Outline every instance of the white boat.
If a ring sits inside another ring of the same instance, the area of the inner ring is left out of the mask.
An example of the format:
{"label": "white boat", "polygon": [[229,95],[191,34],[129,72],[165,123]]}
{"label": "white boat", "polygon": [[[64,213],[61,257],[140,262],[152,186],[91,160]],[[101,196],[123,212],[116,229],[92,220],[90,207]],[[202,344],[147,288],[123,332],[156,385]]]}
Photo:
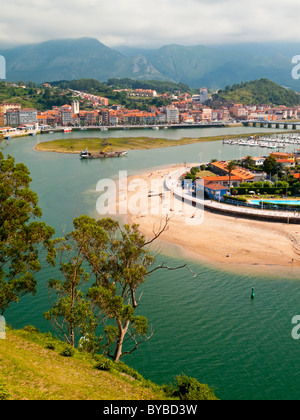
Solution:
{"label": "white boat", "polygon": [[151,129],[155,130],[159,130],[159,127],[154,127]]}

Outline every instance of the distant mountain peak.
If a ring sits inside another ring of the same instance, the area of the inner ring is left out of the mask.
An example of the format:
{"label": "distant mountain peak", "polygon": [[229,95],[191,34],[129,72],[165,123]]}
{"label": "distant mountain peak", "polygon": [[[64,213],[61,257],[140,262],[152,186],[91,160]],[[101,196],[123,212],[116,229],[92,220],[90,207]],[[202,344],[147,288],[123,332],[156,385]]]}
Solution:
{"label": "distant mountain peak", "polygon": [[88,37],[51,40],[36,44],[25,45],[0,51],[0,55],[6,57],[7,69],[7,79],[13,81],[23,80],[25,82],[31,80],[38,83],[60,80],[71,80],[85,78],[92,78],[102,82],[112,78],[126,78],[167,80],[179,83],[184,83],[196,88],[201,86],[216,89],[244,81],[263,78],[267,78],[281,85],[300,90],[300,84],[291,77],[292,66],[290,53],[291,47],[278,44],[278,50],[274,44],[272,48],[259,46],[259,55],[253,46],[247,46],[243,49],[229,46],[213,47],[199,45],[187,47],[179,44],[166,45],[156,49],[133,49],[131,55],[130,48],[126,48],[125,56],[122,52],[108,47],[96,38]]}

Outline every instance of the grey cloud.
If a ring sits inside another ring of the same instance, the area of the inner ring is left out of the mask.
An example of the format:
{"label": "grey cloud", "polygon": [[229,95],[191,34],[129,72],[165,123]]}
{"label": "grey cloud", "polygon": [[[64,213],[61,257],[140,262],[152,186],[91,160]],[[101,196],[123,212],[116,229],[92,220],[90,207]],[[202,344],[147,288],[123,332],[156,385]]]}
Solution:
{"label": "grey cloud", "polygon": [[169,43],[179,43],[187,45],[200,44],[281,40],[298,41],[298,19],[300,8],[299,0],[263,0],[195,0],[116,0],[112,2],[100,0],[87,0],[83,1],[73,0],[10,0],[1,11],[0,22],[0,38],[2,42],[24,43],[39,42],[50,39],[71,38],[86,36],[94,37],[111,46],[124,44],[142,46],[161,45]]}

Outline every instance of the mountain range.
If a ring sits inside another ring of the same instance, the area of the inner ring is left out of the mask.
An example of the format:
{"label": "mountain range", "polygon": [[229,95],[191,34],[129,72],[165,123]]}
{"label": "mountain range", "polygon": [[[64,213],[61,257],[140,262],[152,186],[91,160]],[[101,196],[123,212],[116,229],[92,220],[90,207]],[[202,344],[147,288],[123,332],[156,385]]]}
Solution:
{"label": "mountain range", "polygon": [[292,56],[300,54],[299,44],[258,44],[209,46],[191,46],[169,45],[156,49],[135,49],[123,47],[113,49],[92,38],[54,40],[36,44],[27,45],[1,50],[0,54],[5,57],[7,65],[7,81],[33,81],[37,83],[49,82],[61,80],[74,80],[82,78],[91,78],[104,82],[111,78],[127,78],[149,80],[164,80],[185,83],[194,88],[204,86],[215,89],[222,88],[228,85],[261,78],[267,78],[283,86],[300,91],[300,81],[294,80],[291,74],[293,66],[292,61]]}

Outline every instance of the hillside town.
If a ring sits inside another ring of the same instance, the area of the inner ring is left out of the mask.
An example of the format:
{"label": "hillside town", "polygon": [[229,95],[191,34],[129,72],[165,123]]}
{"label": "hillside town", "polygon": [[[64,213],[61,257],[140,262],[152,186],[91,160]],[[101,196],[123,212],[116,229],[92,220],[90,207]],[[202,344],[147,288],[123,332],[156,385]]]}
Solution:
{"label": "hillside town", "polygon": [[[24,127],[38,124],[39,128],[52,127],[60,127],[119,126],[190,124],[225,123],[253,120],[274,122],[272,121],[297,120],[300,116],[300,106],[294,107],[281,106],[275,107],[266,104],[258,105],[252,105],[234,104],[230,107],[222,106],[218,108],[213,108],[207,105],[210,98],[207,88],[201,88],[198,94],[180,93],[176,95],[168,93],[160,94],[153,90],[141,89],[132,90],[126,89],[115,91],[127,93],[128,97],[149,98],[159,98],[171,100],[170,105],[160,107],[150,106],[147,111],[127,109],[119,104],[110,104],[107,98],[78,91],[72,91],[73,101],[71,105],[55,106],[46,111],[29,108],[22,108],[19,103],[0,103],[0,127]],[[45,83],[42,88],[52,88],[49,84]],[[88,104],[89,110],[83,109]]]}

